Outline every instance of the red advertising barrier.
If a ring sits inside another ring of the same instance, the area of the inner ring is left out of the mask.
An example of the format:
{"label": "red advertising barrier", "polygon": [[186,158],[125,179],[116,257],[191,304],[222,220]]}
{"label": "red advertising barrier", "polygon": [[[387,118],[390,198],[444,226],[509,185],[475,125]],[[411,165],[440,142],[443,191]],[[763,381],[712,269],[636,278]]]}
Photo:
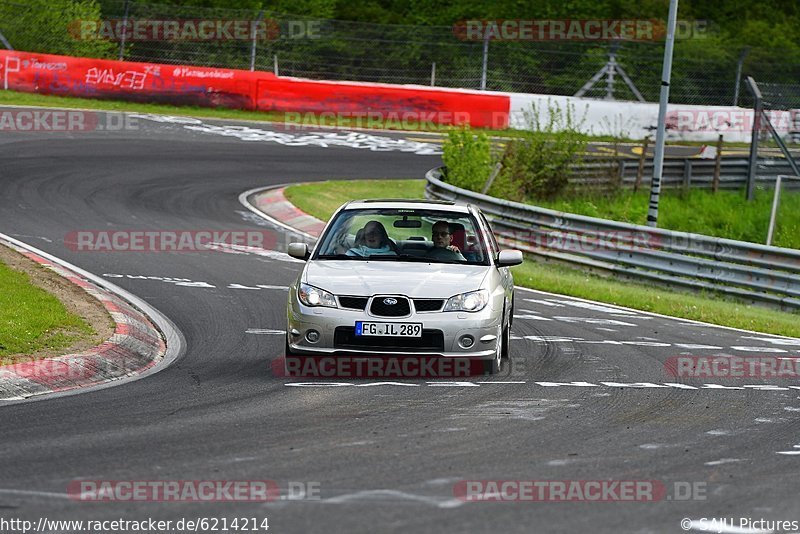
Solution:
{"label": "red advertising barrier", "polygon": [[247,109],[255,109],[254,92],[257,85],[256,80],[274,77],[270,74],[236,70],[141,63],[8,51],[1,51],[3,89],[54,95],[97,98],[110,98],[134,101]]}
{"label": "red advertising barrier", "polygon": [[270,73],[218,68],[127,62],[0,50],[0,71],[3,89],[66,96],[121,99],[133,101],[270,111],[312,113],[379,114],[389,120],[400,114],[412,114],[421,121],[442,124],[469,124],[474,127],[507,127],[510,102],[509,96],[474,92],[346,82],[330,82],[278,77]]}

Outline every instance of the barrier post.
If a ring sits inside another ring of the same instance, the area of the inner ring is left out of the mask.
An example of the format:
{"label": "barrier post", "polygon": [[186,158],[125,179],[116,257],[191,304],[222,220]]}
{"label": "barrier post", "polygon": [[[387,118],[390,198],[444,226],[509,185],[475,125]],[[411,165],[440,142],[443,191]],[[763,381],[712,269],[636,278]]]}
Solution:
{"label": "barrier post", "polygon": [[771,246],[774,231],[777,209],[780,201],[781,185],[781,178],[792,179],[800,179],[798,176],[794,176],[778,175],[776,178],[775,188],[770,218],[766,243],[767,246]]}
{"label": "barrier post", "polygon": [[646,155],[650,139],[649,136],[646,136],[642,144],[642,151],[640,155],[639,160],[636,178],[634,185],[634,192],[637,192],[641,184],[643,176],[644,164],[646,159]]}
{"label": "barrier post", "polygon": [[718,139],[717,146],[717,150],[715,158],[715,167],[712,182],[712,193],[716,193],[718,191],[720,178],[721,166],[721,160],[723,145],[723,136],[724,135],[720,134]]}

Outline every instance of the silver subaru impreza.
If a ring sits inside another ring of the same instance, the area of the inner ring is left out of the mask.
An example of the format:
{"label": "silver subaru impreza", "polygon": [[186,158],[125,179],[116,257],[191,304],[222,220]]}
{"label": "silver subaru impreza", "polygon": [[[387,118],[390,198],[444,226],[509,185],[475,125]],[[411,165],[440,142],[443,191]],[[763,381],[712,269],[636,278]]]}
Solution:
{"label": "silver subaru impreza", "polygon": [[288,255],[308,261],[295,283],[289,288],[286,355],[421,355],[485,360],[490,372],[497,372],[507,356],[513,312],[513,279],[508,267],[522,263],[522,252],[515,250],[500,250],[486,219],[477,207],[441,201],[409,200],[364,200],[348,202],[338,209],[325,228],[312,252],[305,243],[291,243]]}

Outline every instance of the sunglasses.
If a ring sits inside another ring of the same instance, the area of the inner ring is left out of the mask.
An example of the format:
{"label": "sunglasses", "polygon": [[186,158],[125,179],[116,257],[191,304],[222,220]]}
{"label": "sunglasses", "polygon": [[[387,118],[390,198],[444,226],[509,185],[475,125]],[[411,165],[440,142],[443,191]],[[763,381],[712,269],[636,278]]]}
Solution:
{"label": "sunglasses", "polygon": [[433,235],[434,237],[439,236],[443,237],[451,235],[452,234],[448,231],[444,231],[442,232],[433,232]]}

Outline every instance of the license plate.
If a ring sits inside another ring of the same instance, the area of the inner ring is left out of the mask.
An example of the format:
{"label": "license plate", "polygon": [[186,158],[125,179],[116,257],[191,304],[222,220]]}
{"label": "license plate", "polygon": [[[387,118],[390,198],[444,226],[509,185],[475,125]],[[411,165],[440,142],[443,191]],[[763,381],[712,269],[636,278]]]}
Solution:
{"label": "license plate", "polygon": [[400,337],[421,337],[422,333],[422,323],[395,323],[373,322],[362,322],[360,321],[355,323],[355,336]]}

